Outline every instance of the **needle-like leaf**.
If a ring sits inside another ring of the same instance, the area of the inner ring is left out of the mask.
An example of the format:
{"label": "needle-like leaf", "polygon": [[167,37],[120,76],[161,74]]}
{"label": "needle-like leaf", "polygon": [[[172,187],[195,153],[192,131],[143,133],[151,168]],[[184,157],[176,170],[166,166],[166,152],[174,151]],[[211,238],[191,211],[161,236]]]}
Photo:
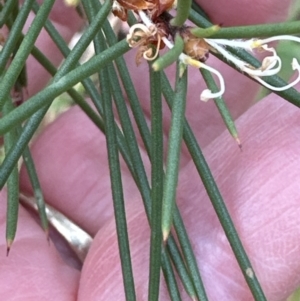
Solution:
{"label": "needle-like leaf", "polygon": [[178,170],[179,166],[182,136],[186,104],[187,82],[187,71],[180,77],[180,63],[177,63],[177,77],[174,96],[174,100],[172,108],[172,116],[169,136],[166,172],[164,184],[163,204],[162,211],[162,224],[163,240],[166,241],[168,237],[173,221],[174,208],[176,201],[176,192],[178,180]]}

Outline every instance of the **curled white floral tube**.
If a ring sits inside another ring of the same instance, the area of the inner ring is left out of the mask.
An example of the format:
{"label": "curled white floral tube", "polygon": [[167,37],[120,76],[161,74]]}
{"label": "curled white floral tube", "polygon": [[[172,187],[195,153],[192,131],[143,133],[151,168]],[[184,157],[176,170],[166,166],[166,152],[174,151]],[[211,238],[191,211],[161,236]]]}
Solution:
{"label": "curled white floral tube", "polygon": [[300,82],[300,66],[298,62],[295,58],[293,58],[292,65],[292,69],[298,71],[298,75],[296,79],[292,82],[286,85],[287,86],[280,87],[276,87],[269,84],[264,81],[263,80],[262,78],[253,76],[255,79],[263,85],[269,89],[275,91],[283,91],[290,88],[294,86],[298,83]]}
{"label": "curled white floral tube", "polygon": [[207,101],[210,99],[221,97],[224,94],[225,90],[225,84],[224,79],[220,72],[217,70],[207,65],[184,54],[181,54],[179,58],[184,64],[189,65],[190,65],[199,69],[201,68],[205,69],[214,74],[218,77],[220,85],[220,90],[217,92],[213,93],[211,90],[207,89],[203,90],[199,98],[203,101]]}
{"label": "curled white floral tube", "polygon": [[[268,47],[264,47],[266,51],[269,51],[273,53],[273,56],[266,57],[263,61],[262,66],[261,68],[256,69],[249,67],[249,64],[238,58],[229,52],[221,45],[220,45],[213,40],[211,39],[205,39],[206,41],[229,61],[231,62],[241,70],[251,76],[269,76],[277,74],[280,71],[281,67],[281,60],[274,49]],[[275,67],[276,65],[277,63],[277,67]]]}
{"label": "curled white floral tube", "polygon": [[245,40],[236,40],[218,39],[211,39],[205,38],[205,41],[210,44],[212,43],[215,44],[225,46],[230,46],[236,48],[241,48],[250,51],[252,51],[253,48],[257,48],[256,47],[252,47],[254,40],[255,39]]}
{"label": "curled white floral tube", "polygon": [[254,42],[255,47],[252,48],[254,48],[259,47],[263,45],[265,45],[271,42],[278,41],[284,41],[282,40],[292,41],[300,43],[300,38],[295,36],[287,35],[279,35],[281,36],[276,36],[263,39],[253,39],[253,44]]}
{"label": "curled white floral tube", "polygon": [[142,24],[138,23],[140,24],[135,24],[129,28],[128,36],[129,34],[129,36],[133,35],[136,30],[141,30],[146,33],[149,34],[151,33],[149,29],[146,25]]}
{"label": "curled white floral tube", "polygon": [[[292,69],[298,71],[298,77],[293,82],[281,87],[276,87],[269,84],[262,79],[262,77],[275,75],[281,70],[282,64],[281,58],[277,54],[276,50],[273,48],[268,46],[268,43],[281,40],[286,40],[298,42],[300,43],[300,38],[287,35],[281,35],[263,39],[236,40],[216,39],[204,39],[206,42],[242,71],[252,77],[264,86],[274,91],[282,91],[290,88],[300,82],[300,66],[297,60],[293,57],[292,64]],[[258,48],[272,53],[274,55],[265,57],[260,68],[255,68],[232,54],[226,50],[225,46],[231,46],[231,47],[244,49],[251,52],[255,49]],[[178,58],[184,63],[199,68],[203,68],[218,76],[220,84],[220,92],[213,93],[208,89],[203,91],[200,96],[201,100],[206,101],[211,98],[216,98],[222,96],[225,91],[225,85],[223,77],[219,71],[182,53]],[[146,27],[155,26],[143,10],[138,12],[138,13],[142,21]],[[175,45],[165,37],[161,37],[166,46],[170,49]]]}
{"label": "curled white floral tube", "polygon": [[[266,76],[271,76],[277,74],[281,70],[282,64],[280,57],[277,54],[275,49],[268,46],[268,43],[281,40],[286,40],[298,42],[300,43],[300,38],[292,36],[286,35],[276,36],[264,39],[252,39],[244,41],[240,40],[211,39],[205,39],[207,43],[213,47],[220,53],[229,61],[231,62],[244,72],[251,76],[264,86],[274,91],[282,91],[290,88],[297,84],[300,80],[300,74],[293,82],[282,87],[276,87],[269,84],[264,81],[261,77]],[[246,50],[251,51],[256,48],[259,48],[273,53],[273,56],[269,56],[265,58],[262,62],[262,66],[256,69],[250,68],[248,64],[230,53],[223,46],[229,46],[237,48],[241,48]],[[292,66],[293,70],[298,70],[298,74],[300,72],[300,67],[298,62],[294,57],[292,61]]]}

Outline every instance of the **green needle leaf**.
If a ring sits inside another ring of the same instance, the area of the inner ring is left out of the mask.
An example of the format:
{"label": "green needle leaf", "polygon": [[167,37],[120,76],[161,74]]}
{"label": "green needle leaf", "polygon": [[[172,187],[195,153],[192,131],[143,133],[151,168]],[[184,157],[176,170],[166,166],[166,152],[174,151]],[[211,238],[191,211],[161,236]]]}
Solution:
{"label": "green needle leaf", "polygon": [[[266,301],[266,298],[258,280],[254,272],[248,257],[238,235],[225,204],[220,193],[209,168],[206,161],[196,140],[189,126],[186,124],[184,131],[184,138],[194,161],[196,167],[210,199],[218,216],[220,222],[222,226],[233,251],[238,262],[241,270],[250,289],[255,299],[258,300]],[[251,271],[251,278],[247,272],[247,271]]]}
{"label": "green needle leaf", "polygon": [[[194,254],[187,234],[179,211],[176,205],[173,216],[174,220],[174,226],[177,236],[179,240],[180,244],[189,273],[193,282],[194,287],[199,300],[208,301],[204,286],[202,281]],[[175,98],[174,92],[165,74],[163,74],[162,79],[162,88],[164,96],[170,108],[173,106],[173,101]],[[184,281],[184,273],[182,277],[185,286],[188,292],[193,299],[196,294],[188,287],[188,282]],[[183,137],[188,147],[190,147],[186,140],[185,132],[188,125],[186,121],[184,125]],[[191,154],[193,159],[194,159],[192,152]]]}
{"label": "green needle leaf", "polygon": [[188,236],[178,209],[177,206],[174,211],[174,225],[176,232],[182,251],[187,267],[192,279],[197,296],[199,300],[204,301],[208,301],[208,299],[200,274],[196,259],[191,246]]}
{"label": "green needle leaf", "polygon": [[16,7],[18,7],[18,0],[13,0],[9,1],[6,1],[4,6],[3,6],[1,11],[0,14],[0,28],[2,28],[7,21],[11,14],[15,8]]}
{"label": "green needle leaf", "polygon": [[186,70],[180,78],[179,73],[179,62],[177,65],[177,79],[175,89],[175,95],[172,110],[172,117],[169,137],[167,161],[163,198],[162,215],[162,225],[163,239],[165,242],[169,235],[173,220],[174,207],[176,200],[176,191],[178,179],[178,171],[180,159],[180,154],[184,119],[186,102],[187,84],[187,72]]}
{"label": "green needle leaf", "polygon": [[[16,163],[9,176],[7,183],[7,200],[6,223],[6,231],[7,251],[7,255],[8,255],[12,244],[14,240],[17,228],[18,215],[19,203],[19,178],[18,167]],[[18,136],[16,129],[12,129],[11,131],[7,133],[4,137],[4,145],[6,154],[13,148]],[[13,105],[10,98],[5,103],[3,110],[4,115],[8,114],[13,109]]]}
{"label": "green needle leaf", "polygon": [[150,77],[151,109],[151,125],[152,145],[151,152],[152,164],[151,177],[152,193],[151,216],[151,236],[150,259],[149,286],[149,290],[148,301],[154,301],[158,300],[159,296],[160,271],[161,259],[162,236],[160,224],[161,224],[161,208],[163,193],[163,137],[162,114],[162,102],[161,89],[160,72],[154,72],[150,66]]}
{"label": "green needle leaf", "polygon": [[93,74],[117,57],[123,54],[129,50],[129,46],[125,40],[122,40],[109,49],[94,57],[84,64],[76,68],[48,86],[43,90],[18,107],[9,114],[0,119],[0,135],[2,135],[17,124],[24,121],[37,111],[46,105],[52,102],[53,99],[62,93],[66,91],[85,78]]}
{"label": "green needle leaf", "polygon": [[[194,286],[194,284],[191,278],[190,273],[184,263],[184,260],[179,250],[173,237],[171,236],[168,238],[167,249],[174,266],[177,271],[177,272],[182,280],[182,284],[184,285],[186,291],[191,298],[191,299],[196,300],[196,292]],[[184,245],[188,246],[187,247],[191,245],[189,243]],[[187,232],[182,231],[180,233],[185,233]],[[175,225],[177,225],[176,222],[175,220]],[[175,218],[176,220],[176,215]],[[197,264],[196,267],[197,269]]]}
{"label": "green needle leaf", "polygon": [[175,276],[173,271],[171,262],[166,252],[164,250],[162,253],[162,266],[164,275],[169,292],[170,296],[172,301],[181,301],[181,299],[179,291],[177,285]]}
{"label": "green needle leaf", "polygon": [[[29,14],[31,10],[31,8],[35,0],[29,0],[24,2],[13,24],[11,24],[10,20],[6,20],[9,30],[9,34],[2,49],[0,53],[0,74],[4,74],[3,73],[11,56],[14,52],[15,54],[16,46],[18,43],[22,33],[22,30],[24,26]],[[5,6],[6,6],[10,3],[12,3],[15,1],[7,1]]]}
{"label": "green needle leaf", "polygon": [[[241,148],[241,144],[239,139],[237,130],[234,122],[225,102],[224,101],[222,97],[217,97],[219,98],[214,99],[214,101],[223,120],[228,130],[231,135],[236,141],[238,144]],[[202,68],[201,67],[200,71],[206,83],[208,88],[214,93],[218,92],[218,88],[212,75],[209,71]]]}
{"label": "green needle leaf", "polygon": [[136,301],[133,275],[132,270],[130,251],[129,244],[125,210],[123,194],[119,156],[117,145],[116,131],[111,99],[110,95],[104,98],[105,129],[106,127],[107,148],[110,172],[111,187],[113,198],[115,217],[121,261],[124,287],[126,298],[126,300]]}
{"label": "green needle leaf", "polygon": [[41,8],[32,23],[15,56],[10,66],[6,72],[1,80],[0,85],[1,94],[0,103],[0,111],[3,106],[4,102],[8,96],[21,71],[22,70],[29,55],[40,32],[56,0],[45,0],[42,5]]}
{"label": "green needle leaf", "polygon": [[44,199],[38,176],[36,170],[30,151],[28,147],[26,147],[24,151],[23,156],[24,161],[29,177],[34,194],[41,222],[42,227],[46,234],[48,241],[49,239],[49,229],[48,220],[46,212],[46,208]]}
{"label": "green needle leaf", "polygon": [[192,3],[192,0],[177,0],[177,12],[175,18],[172,19],[170,23],[171,23],[172,26],[179,26],[177,27],[183,26],[189,15]]}
{"label": "green needle leaf", "polygon": [[199,38],[206,38],[210,37],[214,35],[220,30],[220,26],[218,25],[214,25],[207,28],[202,28],[198,27],[190,29],[190,32],[195,36]]}
{"label": "green needle leaf", "polygon": [[154,71],[159,71],[164,69],[172,64],[178,59],[180,55],[183,51],[184,47],[184,42],[180,35],[178,34],[177,33],[175,39],[174,43],[174,47],[172,48],[162,56],[157,59],[153,64],[152,67]]}
{"label": "green needle leaf", "polygon": [[[300,33],[300,21],[293,21],[291,22],[287,22],[268,24],[263,24],[243,26],[231,27],[220,27],[220,29],[214,33],[212,35],[210,38],[227,39],[247,39],[262,37],[267,37],[283,35],[295,35]],[[195,30],[191,30],[193,34]]]}
{"label": "green needle leaf", "polygon": [[[185,122],[183,133],[183,137],[204,185],[217,214],[238,262],[251,291],[256,300],[266,300],[259,282],[254,273],[253,272],[253,277],[249,277],[246,272],[250,270],[253,271],[253,269],[246,253],[233,224],[229,214],[212,175],[195,137],[187,122]],[[163,93],[170,106],[173,98],[171,89],[167,79],[163,76]],[[180,229],[179,225],[183,222],[178,218],[174,218],[174,223],[175,229]],[[194,270],[196,263],[191,265],[195,277],[194,279],[200,278],[198,269]],[[191,256],[187,263],[193,262],[193,254],[187,249],[186,256]],[[199,284],[199,292],[203,292],[203,284],[197,281]],[[180,244],[183,248],[188,245],[188,241]],[[199,300],[206,300],[205,296],[200,298],[198,294]],[[176,227],[176,223],[179,223],[178,228]],[[175,211],[176,215],[179,211]],[[179,236],[178,231],[177,234]]]}

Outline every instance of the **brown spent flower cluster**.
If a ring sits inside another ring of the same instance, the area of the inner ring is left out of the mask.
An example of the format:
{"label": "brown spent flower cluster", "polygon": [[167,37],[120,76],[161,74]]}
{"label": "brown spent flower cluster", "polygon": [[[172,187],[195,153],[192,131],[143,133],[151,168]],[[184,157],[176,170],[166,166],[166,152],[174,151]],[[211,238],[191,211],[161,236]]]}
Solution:
{"label": "brown spent flower cluster", "polygon": [[174,41],[175,33],[179,33],[184,41],[184,53],[188,55],[192,58],[204,62],[208,58],[209,50],[213,50],[203,39],[195,37],[190,31],[191,27],[184,26],[180,27],[171,26],[170,21],[173,17],[166,12],[171,9],[175,0],[117,0],[118,5],[114,5],[113,9],[113,13],[123,21],[127,20],[127,14],[128,10],[132,10],[136,12],[143,10],[153,23],[153,26],[147,27],[146,25],[139,23],[131,27],[127,36],[127,40],[130,47],[138,47],[136,58],[137,65],[140,64],[142,57],[147,60],[153,60],[157,57],[159,50],[163,49],[165,45],[162,37],[169,38],[170,35]]}
{"label": "brown spent flower cluster", "polygon": [[114,9],[113,11],[114,15],[118,16],[121,20],[126,21],[127,19],[127,10],[131,10],[136,11],[141,10],[145,10],[147,11],[147,15],[152,19],[150,20],[154,20],[164,12],[168,10],[173,6],[174,0],[117,0],[117,1],[120,5],[120,9]]}

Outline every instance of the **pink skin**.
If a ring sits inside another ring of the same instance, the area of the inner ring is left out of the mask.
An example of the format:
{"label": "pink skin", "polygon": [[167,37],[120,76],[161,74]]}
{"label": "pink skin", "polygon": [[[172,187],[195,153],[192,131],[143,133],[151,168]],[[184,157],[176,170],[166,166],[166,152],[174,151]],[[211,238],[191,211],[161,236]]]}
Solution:
{"label": "pink skin", "polygon": [[[298,222],[300,193],[298,187],[299,145],[299,111],[293,106],[273,95],[249,109],[258,86],[211,58],[208,63],[219,67],[227,79],[227,98],[237,122],[243,146],[243,152],[239,151],[235,143],[224,128],[212,103],[199,103],[199,94],[204,86],[199,86],[200,77],[191,75],[188,116],[217,182],[259,279],[269,300],[284,300],[300,283],[299,245],[300,227]],[[0,295],[7,299],[29,296],[28,300],[53,300],[53,293],[60,300],[89,300],[124,300],[114,223],[104,137],[78,108],[73,108],[48,127],[34,143],[32,150],[47,201],[66,214],[95,237],[81,274],[62,261],[52,245],[48,246],[38,225],[21,209],[18,233],[9,257],[1,259],[1,279]],[[200,183],[194,167],[188,156],[184,153],[178,192],[178,200],[197,258],[210,300],[252,300],[251,296],[204,190]],[[149,249],[149,229],[145,219],[139,195],[124,165],[123,177],[137,295],[137,300],[147,300],[148,255]],[[281,21],[287,11],[288,1],[252,1],[251,5],[231,0],[220,3],[212,9],[213,4],[203,0],[209,14],[214,12],[214,22],[226,25],[260,23],[271,21]],[[52,17],[59,22],[70,22],[58,27],[68,40],[75,29],[70,25],[80,21],[69,18],[61,19],[58,11]],[[137,68],[134,65],[135,50],[127,60],[134,78],[145,73],[146,63]],[[57,64],[60,58],[55,49],[46,36],[40,38]],[[142,103],[147,113],[146,83],[139,82]],[[33,93],[42,87],[42,83],[31,79],[28,93]],[[33,60],[29,67],[37,77],[46,78]],[[31,190],[25,173],[22,169],[21,181],[23,190]],[[5,252],[3,208],[1,219],[2,254]],[[169,298],[162,280],[161,301]],[[0,195],[3,204],[5,197],[4,191]],[[18,273],[13,269],[18,265]],[[167,109],[164,115],[169,116]]]}

